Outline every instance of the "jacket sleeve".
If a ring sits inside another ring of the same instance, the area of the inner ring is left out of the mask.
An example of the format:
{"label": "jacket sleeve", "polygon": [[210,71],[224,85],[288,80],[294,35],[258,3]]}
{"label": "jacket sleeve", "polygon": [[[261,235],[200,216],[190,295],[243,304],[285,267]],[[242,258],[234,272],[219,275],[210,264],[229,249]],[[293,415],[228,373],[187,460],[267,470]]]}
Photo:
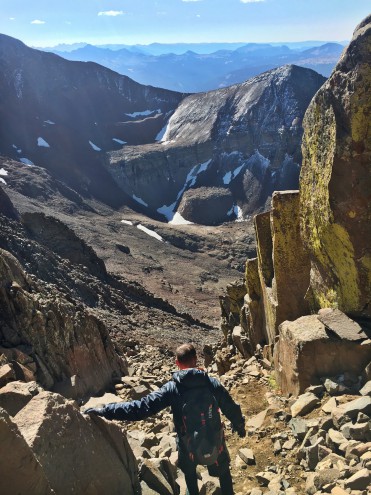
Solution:
{"label": "jacket sleeve", "polygon": [[163,409],[171,405],[172,399],[171,387],[170,387],[169,382],[158,390],[147,395],[140,400],[135,400],[130,402],[114,403],[110,403],[103,407],[100,415],[110,420],[120,420],[137,421],[142,420],[157,413]]}
{"label": "jacket sleeve", "polygon": [[213,378],[210,378],[213,388],[213,392],[215,397],[222,412],[227,418],[232,423],[233,427],[238,428],[243,427],[245,423],[245,419],[242,413],[240,405],[235,402],[234,401],[228,392],[221,384],[219,381]]}

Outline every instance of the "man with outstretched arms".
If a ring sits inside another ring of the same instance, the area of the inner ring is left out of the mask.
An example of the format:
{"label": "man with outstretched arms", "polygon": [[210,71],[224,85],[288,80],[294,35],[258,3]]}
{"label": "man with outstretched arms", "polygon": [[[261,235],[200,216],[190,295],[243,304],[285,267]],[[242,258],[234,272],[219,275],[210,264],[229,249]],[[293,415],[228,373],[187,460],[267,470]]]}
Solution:
{"label": "man with outstretched arms", "polygon": [[177,437],[177,442],[179,455],[178,462],[179,467],[184,473],[189,495],[199,495],[196,470],[197,464],[207,465],[210,475],[219,477],[222,495],[234,495],[230,470],[230,459],[225,443],[223,426],[220,419],[219,408],[232,424],[232,428],[243,438],[245,434],[245,421],[239,405],[233,401],[230,395],[217,379],[210,377],[204,370],[197,368],[197,357],[195,347],[191,344],[184,344],[176,349],[176,363],[180,371],[173,373],[173,379],[165,384],[158,390],[138,400],[127,402],[108,404],[102,408],[88,408],[85,413],[98,415],[110,420],[138,421],[153,415],[167,407],[171,407]]}

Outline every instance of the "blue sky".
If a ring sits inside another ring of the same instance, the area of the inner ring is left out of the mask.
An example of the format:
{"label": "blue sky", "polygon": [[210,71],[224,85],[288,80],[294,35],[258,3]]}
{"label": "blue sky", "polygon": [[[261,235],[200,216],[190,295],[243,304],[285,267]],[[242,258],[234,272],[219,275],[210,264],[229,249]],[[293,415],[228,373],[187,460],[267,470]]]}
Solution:
{"label": "blue sky", "polygon": [[178,42],[265,42],[319,40],[349,40],[355,27],[371,10],[371,0],[0,0],[0,32],[20,39],[27,44],[35,46],[49,46],[61,43],[86,42],[96,44],[114,43],[133,44],[147,44],[153,42],[171,43]]}

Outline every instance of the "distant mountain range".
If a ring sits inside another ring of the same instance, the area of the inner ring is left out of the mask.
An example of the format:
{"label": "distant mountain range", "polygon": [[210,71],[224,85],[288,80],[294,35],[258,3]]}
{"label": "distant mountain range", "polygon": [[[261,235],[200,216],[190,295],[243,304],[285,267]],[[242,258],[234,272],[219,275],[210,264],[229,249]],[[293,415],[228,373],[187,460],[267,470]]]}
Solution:
{"label": "distant mountain range", "polygon": [[181,92],[202,92],[229,86],[236,83],[240,83],[263,72],[287,64],[293,64],[312,69],[326,77],[330,75],[344,48],[343,44],[338,43],[302,42],[303,43],[276,44],[252,43],[246,44],[239,43],[229,44],[181,44],[165,45],[161,44],[143,45],[109,45],[103,46],[83,45],[73,45],[74,50],[70,50],[71,46],[66,45],[49,49],[69,60],[78,61],[93,61],[131,78],[138,82]]}

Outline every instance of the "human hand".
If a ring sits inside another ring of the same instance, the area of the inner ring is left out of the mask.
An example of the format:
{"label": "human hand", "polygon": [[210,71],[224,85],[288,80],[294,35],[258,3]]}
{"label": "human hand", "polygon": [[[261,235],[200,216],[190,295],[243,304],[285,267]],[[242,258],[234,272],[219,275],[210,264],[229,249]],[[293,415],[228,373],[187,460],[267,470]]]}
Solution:
{"label": "human hand", "polygon": [[235,426],[232,429],[233,432],[237,433],[240,438],[244,438],[246,435],[245,425],[243,424],[239,424],[241,425]]}
{"label": "human hand", "polygon": [[84,411],[83,410],[83,414],[90,414],[94,415],[103,416],[104,414],[104,408],[96,408],[90,407],[92,408],[89,408]]}

